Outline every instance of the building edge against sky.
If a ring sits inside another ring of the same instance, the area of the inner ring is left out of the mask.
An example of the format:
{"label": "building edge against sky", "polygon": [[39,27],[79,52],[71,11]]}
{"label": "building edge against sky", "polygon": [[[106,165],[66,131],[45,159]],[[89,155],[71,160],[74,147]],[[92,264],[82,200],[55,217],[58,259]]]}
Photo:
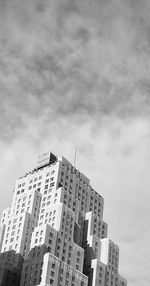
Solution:
{"label": "building edge against sky", "polygon": [[16,180],[11,207],[4,210],[2,214],[0,229],[0,286],[25,286],[29,285],[36,286],[48,286],[52,285],[57,286],[126,286],[128,281],[119,274],[119,247],[107,237],[108,224],[103,220],[103,211],[104,201],[101,195],[96,192],[90,185],[90,181],[85,175],[80,172],[64,157],[57,158],[53,153],[49,152],[39,156],[36,168],[22,177]]}

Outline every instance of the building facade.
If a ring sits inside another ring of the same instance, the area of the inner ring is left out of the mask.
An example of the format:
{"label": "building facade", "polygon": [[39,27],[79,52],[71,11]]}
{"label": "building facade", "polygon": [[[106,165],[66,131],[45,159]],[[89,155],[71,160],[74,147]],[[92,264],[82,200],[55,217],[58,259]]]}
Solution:
{"label": "building facade", "polygon": [[[39,157],[36,168],[16,181],[11,207],[4,210],[2,214],[0,230],[0,257],[4,266],[0,277],[4,280],[5,264],[8,264],[10,268],[14,266],[12,261],[8,262],[6,253],[14,252],[15,257],[21,257],[20,266],[18,270],[14,269],[18,273],[13,280],[15,284],[11,285],[30,286],[28,285],[37,286],[67,286],[126,286],[128,281],[119,275],[119,247],[107,238],[107,223],[103,221],[103,213],[104,201],[101,195],[96,192],[90,185],[90,180],[80,172],[67,160],[64,157],[58,158],[53,154],[49,152]],[[20,283],[17,282],[20,276]]]}

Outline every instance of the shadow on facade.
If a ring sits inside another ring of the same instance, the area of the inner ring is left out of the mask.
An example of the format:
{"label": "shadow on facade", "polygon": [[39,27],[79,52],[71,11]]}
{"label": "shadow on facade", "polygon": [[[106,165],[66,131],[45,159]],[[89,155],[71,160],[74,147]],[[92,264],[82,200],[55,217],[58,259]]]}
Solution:
{"label": "shadow on facade", "polygon": [[19,253],[15,254],[17,253],[13,250],[12,250],[0,254],[0,286],[19,286],[20,284],[21,272],[22,270],[23,260],[22,256]]}

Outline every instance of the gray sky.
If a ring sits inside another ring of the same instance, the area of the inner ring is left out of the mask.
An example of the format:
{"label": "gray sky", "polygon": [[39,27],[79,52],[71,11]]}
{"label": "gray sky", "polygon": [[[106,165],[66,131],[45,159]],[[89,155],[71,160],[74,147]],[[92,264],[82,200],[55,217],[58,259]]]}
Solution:
{"label": "gray sky", "polygon": [[59,155],[63,155],[73,162],[74,147],[78,145],[77,167],[91,179],[91,184],[105,199],[104,219],[109,223],[109,237],[120,245],[120,273],[127,278],[129,286],[146,286],[150,285],[149,271],[150,267],[149,226],[150,212],[149,208],[150,194],[149,190],[150,180],[149,172],[150,168],[150,123],[149,119],[150,103],[150,0],[81,0],[42,0],[0,0],[0,135],[1,163],[0,173],[1,189],[0,212],[10,204],[15,179],[34,167],[38,154],[50,150]]}

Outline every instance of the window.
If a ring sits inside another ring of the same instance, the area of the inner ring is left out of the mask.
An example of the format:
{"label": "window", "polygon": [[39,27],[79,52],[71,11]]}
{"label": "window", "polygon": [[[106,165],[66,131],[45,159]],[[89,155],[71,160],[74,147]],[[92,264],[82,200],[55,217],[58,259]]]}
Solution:
{"label": "window", "polygon": [[75,276],[72,276],[72,281],[75,281]]}
{"label": "window", "polygon": [[80,256],[80,251],[77,251],[77,255]]}

